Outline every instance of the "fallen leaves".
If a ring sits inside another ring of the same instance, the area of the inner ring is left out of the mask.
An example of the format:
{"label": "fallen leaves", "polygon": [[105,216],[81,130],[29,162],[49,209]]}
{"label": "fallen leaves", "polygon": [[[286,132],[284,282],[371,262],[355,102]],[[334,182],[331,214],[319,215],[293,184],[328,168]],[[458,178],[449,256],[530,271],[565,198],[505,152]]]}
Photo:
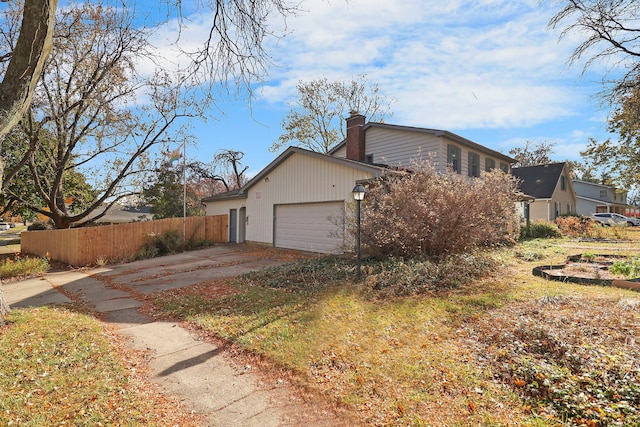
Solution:
{"label": "fallen leaves", "polygon": [[[195,426],[202,425],[198,417],[184,411],[179,403],[170,401],[145,379],[144,370],[140,368],[142,359],[133,351],[126,352],[119,336],[114,335],[102,324],[89,316],[62,309],[41,308],[37,309],[16,309],[10,314],[12,323],[0,336],[0,425],[38,426],[43,425],[111,425],[115,426],[134,425],[170,425]],[[110,341],[119,344],[114,346]]]}

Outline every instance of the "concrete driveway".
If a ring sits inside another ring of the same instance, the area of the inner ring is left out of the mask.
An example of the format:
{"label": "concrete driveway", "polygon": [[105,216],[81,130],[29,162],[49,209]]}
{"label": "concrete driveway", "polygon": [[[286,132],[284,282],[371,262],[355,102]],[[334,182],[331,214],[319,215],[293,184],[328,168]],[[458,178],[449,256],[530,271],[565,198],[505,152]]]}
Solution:
{"label": "concrete driveway", "polygon": [[224,354],[221,348],[192,335],[175,322],[154,321],[136,310],[143,304],[135,297],[158,291],[185,287],[289,262],[301,255],[291,251],[242,245],[220,245],[205,249],[129,263],[92,269],[68,271],[48,274],[44,277],[3,285],[4,296],[12,307],[38,306],[71,302],[71,298],[84,302],[104,320],[117,326],[121,334],[128,336],[131,348],[148,351],[150,355],[150,366],[154,374],[152,379],[168,392],[177,396],[191,409],[205,416],[209,426],[257,426],[264,427],[290,425],[327,426],[352,425],[332,411],[315,405],[309,406],[296,397],[285,383],[264,384],[247,366],[238,366]]}

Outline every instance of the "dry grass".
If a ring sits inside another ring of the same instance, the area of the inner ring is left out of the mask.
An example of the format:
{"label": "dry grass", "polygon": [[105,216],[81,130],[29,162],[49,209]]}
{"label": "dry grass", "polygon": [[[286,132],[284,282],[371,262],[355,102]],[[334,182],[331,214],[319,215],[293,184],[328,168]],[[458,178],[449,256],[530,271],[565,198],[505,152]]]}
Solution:
{"label": "dry grass", "polygon": [[[275,369],[284,370],[305,390],[324,396],[355,414],[362,425],[427,426],[509,425],[546,426],[575,425],[594,426],[639,425],[640,371],[636,362],[640,356],[640,296],[629,291],[548,281],[531,275],[533,266],[562,263],[568,254],[638,254],[640,241],[598,243],[556,239],[530,241],[490,253],[497,266],[496,273],[444,290],[431,289],[421,296],[392,297],[375,290],[376,274],[389,273],[390,265],[379,270],[368,264],[369,280],[354,284],[349,262],[314,259],[230,281],[218,281],[152,295],[153,307],[147,307],[154,315],[180,317],[199,329],[253,353]],[[0,335],[0,425],[198,425],[198,421],[175,406],[144,381],[145,366],[134,354],[121,352],[117,338],[92,318],[66,309],[15,310]],[[640,236],[640,230],[629,229],[626,237]]]}
{"label": "dry grass", "polygon": [[[555,239],[529,241],[507,249],[492,252],[500,274],[475,280],[457,289],[409,297],[382,299],[365,284],[356,284],[345,279],[337,264],[323,274],[307,265],[312,274],[306,275],[289,266],[281,276],[273,269],[262,277],[256,273],[248,280],[225,283],[226,294],[220,294],[220,282],[209,293],[204,286],[155,295],[156,309],[167,315],[182,317],[197,327],[264,357],[278,367],[288,369],[302,386],[329,397],[357,413],[361,423],[369,425],[461,425],[615,425],[637,419],[628,411],[608,409],[623,407],[612,392],[619,377],[611,376],[607,392],[612,400],[599,399],[599,406],[606,415],[591,408],[579,408],[579,400],[590,392],[573,387],[572,376],[585,374],[577,371],[561,377],[557,372],[567,372],[568,362],[557,354],[545,353],[537,342],[539,335],[558,338],[554,345],[571,347],[577,352],[579,348],[610,345],[616,348],[624,335],[634,336],[638,331],[620,320],[626,312],[629,322],[637,322],[637,294],[622,290],[551,282],[530,275],[535,265],[562,263],[567,255],[584,252],[605,253],[615,248],[616,252],[630,254],[639,248],[637,243],[588,243]],[[559,390],[569,390],[573,398],[565,412],[553,404],[556,394],[535,395],[535,381],[550,373],[542,368],[550,366]],[[584,367],[589,372],[597,372],[618,353],[583,352],[579,356],[590,360]],[[628,341],[620,367],[635,368],[624,365],[639,354],[635,338]],[[238,292],[229,294],[227,286],[233,286]],[[634,398],[631,391],[624,399]]]}
{"label": "dry grass", "polygon": [[111,334],[101,323],[89,316],[62,308],[42,308],[38,309],[14,309],[7,318],[8,324],[0,329],[0,426],[160,426],[195,426],[202,425],[198,418],[187,414],[178,402],[170,401],[145,379],[147,373],[139,354],[130,351],[126,353],[121,350],[118,336]]}
{"label": "dry grass", "polygon": [[49,260],[45,257],[22,256],[19,254],[8,254],[0,257],[0,279],[4,280],[9,279],[15,279],[23,277],[38,275],[46,272],[50,268]]}

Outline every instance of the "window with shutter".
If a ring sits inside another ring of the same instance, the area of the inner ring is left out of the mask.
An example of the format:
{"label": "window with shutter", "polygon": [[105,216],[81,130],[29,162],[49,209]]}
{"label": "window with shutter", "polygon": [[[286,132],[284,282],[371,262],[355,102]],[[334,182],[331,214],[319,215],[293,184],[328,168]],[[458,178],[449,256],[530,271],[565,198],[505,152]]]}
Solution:
{"label": "window with shutter", "polygon": [[480,175],[480,158],[479,154],[471,152],[469,152],[468,155],[468,176],[473,177],[479,177]]}
{"label": "window with shutter", "polygon": [[485,171],[488,172],[496,168],[495,164],[496,166],[495,160],[491,158],[485,158]]}
{"label": "window with shutter", "polygon": [[461,149],[454,145],[449,144],[447,147],[447,163],[453,170],[459,174],[461,173]]}

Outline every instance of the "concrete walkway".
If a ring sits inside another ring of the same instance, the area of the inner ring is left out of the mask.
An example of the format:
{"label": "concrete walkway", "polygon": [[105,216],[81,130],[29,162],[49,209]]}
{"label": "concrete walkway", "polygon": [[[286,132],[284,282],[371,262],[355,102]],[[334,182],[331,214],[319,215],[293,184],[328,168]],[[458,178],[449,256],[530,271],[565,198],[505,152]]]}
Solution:
{"label": "concrete walkway", "polygon": [[186,253],[83,271],[68,271],[49,274],[44,277],[3,285],[4,296],[12,307],[38,306],[71,302],[68,295],[87,304],[106,321],[115,325],[123,335],[128,336],[132,348],[149,351],[151,356],[150,366],[154,374],[153,380],[170,393],[178,396],[188,408],[206,416],[208,426],[254,426],[264,427],[289,425],[326,426],[345,425],[345,421],[332,412],[317,408],[301,410],[296,399],[282,383],[265,384],[249,369],[235,365],[216,345],[198,339],[174,322],[153,321],[136,310],[143,304],[134,295],[183,287],[284,263],[284,252],[242,245],[223,245]]}

